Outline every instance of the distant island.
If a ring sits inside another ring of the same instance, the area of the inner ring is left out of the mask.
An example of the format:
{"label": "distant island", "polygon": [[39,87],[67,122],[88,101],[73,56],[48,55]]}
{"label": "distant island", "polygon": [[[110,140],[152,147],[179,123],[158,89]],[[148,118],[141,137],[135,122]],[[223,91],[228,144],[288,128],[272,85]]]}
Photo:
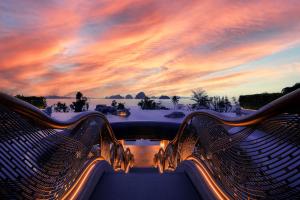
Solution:
{"label": "distant island", "polygon": [[133,99],[133,96],[129,94],[125,96],[125,99]]}
{"label": "distant island", "polygon": [[165,95],[163,95],[158,98],[160,99],[170,99],[170,97]]}
{"label": "distant island", "polygon": [[[144,99],[146,99],[144,98],[148,96],[144,93],[146,92],[140,91],[142,92],[137,93],[135,97],[135,98],[132,95],[128,94],[125,96],[123,96],[119,94],[105,97],[105,99]],[[161,95],[160,97],[152,96],[151,95],[151,99],[172,99],[169,96],[165,95]]]}
{"label": "distant island", "polygon": [[146,96],[144,92],[140,92],[136,95],[135,99],[144,99]]}
{"label": "distant island", "polygon": [[45,96],[46,99],[74,99],[74,97],[61,96],[51,95],[49,96]]}
{"label": "distant island", "polygon": [[107,97],[104,98],[107,99],[133,99],[133,96],[129,94],[128,93],[125,97],[120,95],[121,94],[116,94],[118,95],[114,95]]}
{"label": "distant island", "polygon": [[124,99],[124,97],[119,94],[115,95],[114,95],[107,97],[104,98],[106,99]]}

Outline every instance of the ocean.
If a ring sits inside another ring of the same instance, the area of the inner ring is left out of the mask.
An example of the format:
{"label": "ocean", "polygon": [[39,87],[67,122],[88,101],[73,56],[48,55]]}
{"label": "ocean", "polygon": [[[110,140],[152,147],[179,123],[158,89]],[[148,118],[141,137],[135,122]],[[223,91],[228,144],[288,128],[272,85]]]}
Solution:
{"label": "ocean", "polygon": [[[112,99],[97,98],[95,98],[88,99],[88,101],[90,106],[90,110],[92,110],[99,104],[104,104],[108,106],[112,104],[110,103],[114,100]],[[139,105],[137,105],[140,100],[141,99],[115,99],[116,101],[121,103],[125,103],[125,107],[136,107]],[[71,103],[75,101],[75,99],[47,99],[47,106],[50,106],[57,103],[58,102],[65,103],[69,106]],[[172,99],[157,99],[153,100],[156,102],[160,102],[162,106],[164,106],[168,108],[173,108],[173,104],[171,100]],[[195,103],[190,99],[186,98],[183,98],[179,100],[179,104],[183,104],[185,104],[183,105]]]}

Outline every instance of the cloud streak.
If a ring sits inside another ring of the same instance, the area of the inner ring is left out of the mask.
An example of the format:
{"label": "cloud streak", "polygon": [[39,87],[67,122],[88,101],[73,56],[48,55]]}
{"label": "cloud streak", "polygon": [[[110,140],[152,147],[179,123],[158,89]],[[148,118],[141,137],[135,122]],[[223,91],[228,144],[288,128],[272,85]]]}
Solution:
{"label": "cloud streak", "polygon": [[299,52],[300,42],[300,1],[294,1],[224,1],[161,1],[156,0],[92,1],[77,0],[65,1],[56,0],[40,1],[2,0],[0,6],[0,89],[16,94],[18,93],[40,95],[56,94],[61,95],[71,94],[79,90],[86,92],[88,96],[101,97],[116,93],[136,93],[143,90],[154,95],[167,94],[188,95],[193,88],[206,87],[209,92],[234,95],[238,92],[246,93],[253,82],[262,85],[261,90],[279,90],[282,84],[271,84],[269,66],[275,66],[272,70],[279,73],[272,73],[273,83],[277,79],[283,83],[295,81],[295,73],[299,73],[298,68],[292,68],[286,73],[283,68],[293,62],[299,63],[300,59],[285,61],[280,66],[272,60],[260,67],[252,63],[276,54],[280,55],[292,48]]}

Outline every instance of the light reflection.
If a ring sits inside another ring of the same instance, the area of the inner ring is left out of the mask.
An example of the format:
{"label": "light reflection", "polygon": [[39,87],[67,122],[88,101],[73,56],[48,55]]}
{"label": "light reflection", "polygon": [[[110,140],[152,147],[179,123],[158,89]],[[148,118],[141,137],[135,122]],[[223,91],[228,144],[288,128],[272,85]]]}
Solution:
{"label": "light reflection", "polygon": [[101,156],[100,158],[97,158],[90,163],[86,168],[82,174],[80,176],[76,182],[68,192],[61,198],[64,200],[71,200],[76,199],[76,198],[81,190],[82,190],[83,186],[85,185],[88,178],[95,167],[98,163],[104,160]]}
{"label": "light reflection", "polygon": [[168,140],[161,140],[160,142],[160,146],[164,151],[169,142]]}
{"label": "light reflection", "polygon": [[223,200],[230,200],[230,199],[227,194],[225,194],[222,190],[217,184],[212,177],[203,164],[196,159],[192,157],[187,158],[187,160],[189,160],[193,161],[196,167],[204,179],[206,183],[207,183],[209,187],[212,191],[213,193],[218,199]]}

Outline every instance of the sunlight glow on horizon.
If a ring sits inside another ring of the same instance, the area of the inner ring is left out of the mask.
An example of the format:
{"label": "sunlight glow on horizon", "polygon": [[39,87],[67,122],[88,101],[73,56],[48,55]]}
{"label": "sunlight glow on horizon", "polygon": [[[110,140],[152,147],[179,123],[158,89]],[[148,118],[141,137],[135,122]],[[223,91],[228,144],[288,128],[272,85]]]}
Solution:
{"label": "sunlight glow on horizon", "polygon": [[67,1],[59,0],[40,1],[30,0],[1,0],[0,5],[0,90],[11,94],[38,95],[74,95],[77,90],[91,97],[101,97],[119,94],[123,95],[130,94],[134,95],[141,91],[153,96],[170,95],[190,96],[192,90],[203,88],[211,95],[221,95],[236,96],[243,94],[266,92],[278,92],[284,87],[293,85],[300,80],[300,1],[293,0],[283,1],[209,1],[187,1],[131,0],[105,0],[99,1],[71,0]]}

